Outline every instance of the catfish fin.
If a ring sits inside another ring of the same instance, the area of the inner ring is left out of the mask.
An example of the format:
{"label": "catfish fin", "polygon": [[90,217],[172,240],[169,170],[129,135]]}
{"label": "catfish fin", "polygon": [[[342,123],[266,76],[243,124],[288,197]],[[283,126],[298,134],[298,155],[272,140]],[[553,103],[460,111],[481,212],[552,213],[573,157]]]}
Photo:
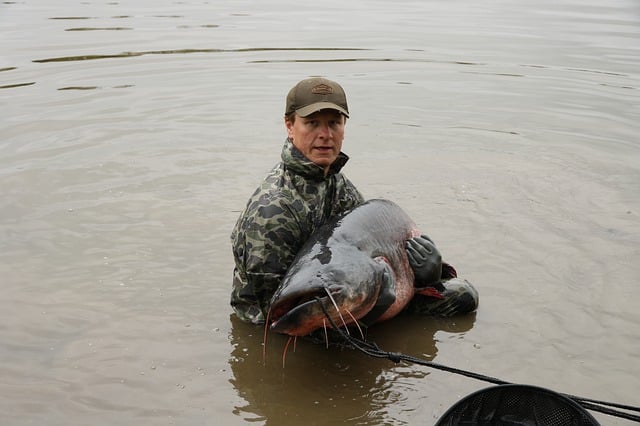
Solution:
{"label": "catfish fin", "polygon": [[396,281],[390,265],[385,257],[381,256],[374,258],[383,268],[381,280],[382,280],[376,303],[366,315],[359,320],[367,326],[372,325],[381,315],[385,313],[388,309],[396,300]]}

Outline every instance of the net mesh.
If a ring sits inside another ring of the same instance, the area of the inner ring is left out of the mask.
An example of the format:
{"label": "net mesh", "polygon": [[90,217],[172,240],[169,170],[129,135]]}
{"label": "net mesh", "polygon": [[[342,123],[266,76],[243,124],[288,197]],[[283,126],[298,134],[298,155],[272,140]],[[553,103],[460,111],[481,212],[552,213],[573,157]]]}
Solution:
{"label": "net mesh", "polygon": [[436,426],[460,425],[525,425],[529,426],[540,425],[600,425],[586,410],[573,400],[558,393],[542,388],[526,385],[515,385],[509,384],[490,387],[476,392],[464,398],[454,405],[441,417]]}

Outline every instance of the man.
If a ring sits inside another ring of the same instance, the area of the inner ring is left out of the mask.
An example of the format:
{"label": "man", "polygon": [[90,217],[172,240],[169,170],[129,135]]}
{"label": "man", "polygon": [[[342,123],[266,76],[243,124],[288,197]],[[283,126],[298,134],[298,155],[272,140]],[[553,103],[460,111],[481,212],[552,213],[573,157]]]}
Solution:
{"label": "man", "polygon": [[[284,122],[288,134],[281,155],[282,161],[274,167],[249,200],[231,235],[235,263],[231,304],[237,316],[244,321],[260,324],[264,322],[271,298],[297,253],[313,232],[330,218],[351,209],[364,202],[363,196],[341,172],[349,157],[341,151],[345,127],[349,112],[345,92],[339,84],[324,78],[310,78],[301,81],[292,88],[287,96]],[[423,236],[407,241],[407,251],[418,283],[437,283],[441,292],[448,290],[439,283],[440,277],[450,278],[456,274],[447,264],[443,269],[439,253],[429,238]],[[413,311],[426,312],[422,302],[421,307]],[[449,305],[446,312],[452,311]]]}

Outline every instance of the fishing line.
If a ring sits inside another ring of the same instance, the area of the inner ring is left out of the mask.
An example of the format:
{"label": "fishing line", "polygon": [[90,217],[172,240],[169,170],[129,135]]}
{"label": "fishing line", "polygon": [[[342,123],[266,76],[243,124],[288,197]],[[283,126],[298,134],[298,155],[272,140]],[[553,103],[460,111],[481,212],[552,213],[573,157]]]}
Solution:
{"label": "fishing line", "polygon": [[[469,371],[450,367],[401,353],[384,351],[374,342],[366,341],[352,336],[336,326],[323,304],[316,298],[329,322],[338,335],[350,346],[372,357],[379,358],[385,358],[397,363],[403,361],[417,364],[465,376],[499,385],[507,385],[512,383],[493,377]],[[640,423],[640,416],[611,408],[613,407],[629,411],[640,412],[640,407],[636,407],[627,405],[585,398],[568,394],[560,393],[562,395],[574,401],[584,408],[613,416],[622,418]]]}

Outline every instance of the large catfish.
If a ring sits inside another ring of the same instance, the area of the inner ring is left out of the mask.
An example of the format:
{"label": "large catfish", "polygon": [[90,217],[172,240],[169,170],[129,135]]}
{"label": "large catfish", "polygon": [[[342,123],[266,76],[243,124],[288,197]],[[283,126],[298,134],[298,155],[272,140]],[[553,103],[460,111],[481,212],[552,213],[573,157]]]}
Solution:
{"label": "large catfish", "polygon": [[427,295],[443,297],[432,287],[417,289],[414,285],[414,273],[410,266],[405,247],[406,240],[421,234],[410,217],[397,205],[389,200],[375,199],[367,202],[342,215],[338,216],[318,229],[297,255],[271,300],[268,319],[271,330],[293,336],[304,336],[329,324],[326,313],[330,315],[335,324],[347,326],[360,322],[367,324],[383,321],[393,317],[404,309],[417,292]]}

